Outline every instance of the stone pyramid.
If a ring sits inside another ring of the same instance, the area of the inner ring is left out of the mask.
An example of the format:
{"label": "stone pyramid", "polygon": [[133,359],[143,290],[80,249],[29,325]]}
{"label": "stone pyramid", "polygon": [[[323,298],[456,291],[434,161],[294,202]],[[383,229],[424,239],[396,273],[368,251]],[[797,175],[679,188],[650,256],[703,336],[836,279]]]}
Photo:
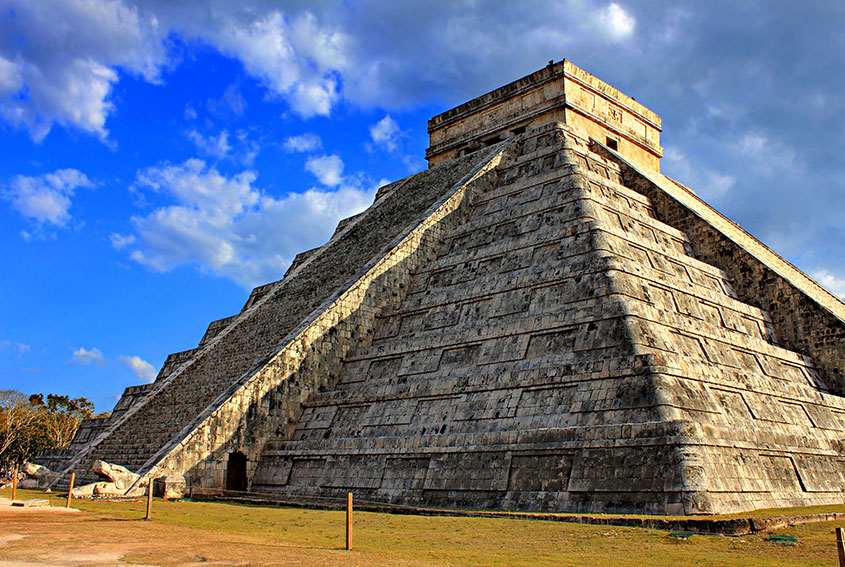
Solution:
{"label": "stone pyramid", "polygon": [[349,491],[369,500],[409,504],[602,512],[719,513],[759,508],[844,502],[845,482],[845,304],[698,198],[692,190],[660,174],[659,117],[632,99],[564,60],[431,119],[428,170],[382,188],[369,210],[342,222],[326,245],[299,255],[283,280],[254,289],[240,314],[212,323],[196,350],[170,355],[154,384],[127,390],[111,419],[85,423],[61,465],[84,477],[96,458],[119,464],[145,475],[184,474],[196,491],[245,490],[299,497],[340,495]]}

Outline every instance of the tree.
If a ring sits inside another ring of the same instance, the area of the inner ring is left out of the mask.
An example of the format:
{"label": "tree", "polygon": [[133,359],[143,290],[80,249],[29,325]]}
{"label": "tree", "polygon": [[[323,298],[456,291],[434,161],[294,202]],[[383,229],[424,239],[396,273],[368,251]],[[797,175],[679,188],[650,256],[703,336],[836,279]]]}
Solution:
{"label": "tree", "polygon": [[61,449],[69,446],[82,420],[90,418],[93,414],[94,404],[83,397],[72,399],[67,396],[48,394],[46,404],[42,394],[30,396],[30,401],[42,414],[39,420],[39,424],[46,448]]}
{"label": "tree", "polygon": [[32,437],[39,414],[38,408],[33,405],[25,394],[14,390],[0,390],[0,461],[20,460],[17,454],[23,445],[28,445],[28,440]]}
{"label": "tree", "polygon": [[72,399],[68,396],[48,394],[45,401],[44,394],[35,394],[28,396],[15,390],[1,390],[0,395],[0,462],[28,460],[41,449],[62,449],[69,446],[82,420],[91,418],[95,405],[84,397]]}

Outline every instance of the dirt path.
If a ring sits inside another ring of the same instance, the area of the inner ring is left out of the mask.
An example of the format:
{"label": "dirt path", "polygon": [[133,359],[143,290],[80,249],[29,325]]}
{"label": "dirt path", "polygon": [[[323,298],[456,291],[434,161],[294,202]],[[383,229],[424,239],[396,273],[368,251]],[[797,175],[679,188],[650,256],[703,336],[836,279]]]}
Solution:
{"label": "dirt path", "polygon": [[89,513],[64,513],[56,509],[30,509],[23,511],[0,507],[0,567],[49,566],[61,567],[80,566],[88,567],[133,565],[186,567],[191,566],[227,565],[238,566],[246,565],[358,566],[386,565],[395,566],[418,566],[424,563],[392,560],[354,551],[288,546],[277,543],[268,543],[253,537],[225,534],[140,520],[125,520],[103,517]]}

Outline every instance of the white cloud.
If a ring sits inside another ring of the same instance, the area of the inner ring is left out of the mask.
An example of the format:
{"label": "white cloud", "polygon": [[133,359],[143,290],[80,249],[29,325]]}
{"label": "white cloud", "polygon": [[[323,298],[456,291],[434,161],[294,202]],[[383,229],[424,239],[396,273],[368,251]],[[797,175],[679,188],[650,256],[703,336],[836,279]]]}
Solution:
{"label": "white cloud", "polygon": [[118,362],[132,369],[143,383],[150,383],[154,382],[157,373],[153,365],[137,356],[118,356]]}
{"label": "white cloud", "polygon": [[[57,0],[48,7],[23,0],[5,0],[0,18],[0,35],[21,41],[0,41],[0,115],[13,125],[28,129],[33,139],[40,142],[56,123],[86,131],[104,140],[108,137],[107,119],[114,110],[111,94],[122,73],[130,73],[156,83],[162,68],[178,59],[164,48],[170,36],[198,39],[241,62],[249,75],[262,81],[271,92],[287,100],[294,112],[302,116],[328,115],[339,97],[337,74],[347,67],[347,36],[333,26],[319,23],[310,12],[286,14],[269,6],[244,11],[240,5],[217,3],[212,8],[199,2],[186,6],[165,3],[134,6],[127,0]],[[230,87],[219,100],[208,102],[211,113],[243,114],[245,102],[235,88]],[[186,116],[196,115],[194,109],[186,110]]]}
{"label": "white cloud", "polygon": [[337,83],[334,79],[328,78],[324,78],[316,81],[298,84],[290,95],[290,104],[292,109],[301,116],[307,118],[316,115],[329,115],[332,107],[337,99],[339,99],[339,93],[337,89]]}
{"label": "white cloud", "polygon": [[748,159],[750,167],[762,174],[772,176],[784,171],[793,171],[799,167],[797,154],[795,150],[788,146],[783,142],[758,132],[748,132],[739,137],[733,146],[737,152]]}
{"label": "white cloud", "polygon": [[81,347],[73,351],[72,362],[84,365],[92,365],[98,367],[104,366],[107,362],[102,353],[98,348],[94,347],[89,350]]}
{"label": "white cloud", "polygon": [[622,41],[631,37],[635,31],[636,25],[636,19],[621,6],[614,2],[600,10],[596,11],[594,15],[597,29],[611,41]]}
{"label": "white cloud", "polygon": [[811,276],[833,293],[845,300],[845,276],[837,276],[825,269],[821,269],[812,273]]}
{"label": "white cloud", "polygon": [[[561,53],[577,44],[584,50],[601,41],[622,41],[633,36],[637,22],[632,12],[617,2],[598,7],[580,0],[544,1],[537,5],[472,6],[465,3],[441,3],[434,11],[423,4],[395,6],[375,3],[352,7],[317,1],[306,3],[255,3],[245,10],[240,2],[199,0],[190,3],[87,0],[54,0],[49,7],[24,0],[4,0],[4,13],[0,15],[0,37],[21,39],[0,42],[0,115],[13,124],[28,129],[34,139],[41,140],[55,123],[83,130],[105,140],[108,135],[108,120],[114,111],[113,86],[127,73],[157,83],[162,70],[182,62],[181,51],[167,49],[175,37],[189,45],[203,44],[239,62],[248,76],[261,82],[270,94],[287,102],[293,112],[302,117],[329,115],[342,98],[357,104],[390,108],[445,96],[462,98],[500,85],[501,77],[517,77],[546,59],[549,53]],[[215,115],[242,116],[246,105],[238,83],[228,87],[219,99],[207,100],[207,110]],[[527,48],[514,51],[507,59],[497,55],[502,45],[524,44]],[[185,107],[185,119],[195,119],[196,106]]]}
{"label": "white cloud", "polygon": [[400,129],[397,123],[390,115],[386,115],[382,120],[371,126],[369,130],[372,141],[377,145],[391,152],[396,151]]}
{"label": "white cloud", "polygon": [[[138,172],[135,190],[149,191],[171,202],[144,216],[132,217],[134,243],[124,246],[134,261],[158,271],[166,271],[181,265],[193,265],[231,279],[247,288],[280,279],[295,254],[323,243],[330,237],[338,221],[361,211],[371,204],[376,187],[365,187],[361,180],[355,177],[339,178],[337,190],[312,189],[302,193],[292,193],[280,199],[261,193],[254,185],[256,175],[249,170],[228,178],[200,160],[189,160],[182,164],[154,167]],[[130,237],[121,236],[119,242]]]}
{"label": "white cloud", "polygon": [[214,99],[209,99],[206,103],[209,112],[218,117],[225,118],[232,116],[242,116],[248,106],[240,91],[239,84],[231,84],[224,92],[220,98]]}
{"label": "white cloud", "polygon": [[5,94],[17,94],[23,86],[23,81],[21,65],[0,56],[0,95]]}
{"label": "white cloud", "polygon": [[388,114],[376,123],[369,127],[369,131],[372,144],[366,144],[368,151],[372,151],[373,146],[381,148],[386,151],[395,154],[405,165],[409,173],[415,173],[425,168],[426,162],[418,155],[400,153],[400,139],[403,134],[397,122]]}
{"label": "white cloud", "polygon": [[701,197],[706,200],[718,199],[726,195],[735,184],[736,180],[733,176],[719,173],[698,164],[693,165],[688,157],[677,148],[668,146],[664,150],[664,155],[661,165],[661,170],[666,174],[694,190]]}
{"label": "white cloud", "polygon": [[765,136],[759,134],[747,133],[739,139],[736,145],[740,152],[747,156],[755,157],[765,153],[768,145],[769,145],[768,140]]}
{"label": "white cloud", "polygon": [[283,145],[284,150],[290,153],[297,152],[311,152],[320,149],[322,146],[322,140],[318,135],[311,133],[306,133],[300,135],[289,137],[284,140]]}
{"label": "white cloud", "polygon": [[189,130],[184,134],[195,146],[200,154],[219,160],[230,159],[246,165],[252,164],[260,149],[259,144],[250,140],[247,132],[243,130],[236,131],[232,137],[227,129],[222,131],[217,135],[204,135],[196,130]]}
{"label": "white cloud", "polygon": [[80,171],[73,169],[62,169],[49,174],[34,177],[19,175],[13,178],[6,189],[0,195],[5,200],[9,202],[12,208],[24,216],[33,220],[40,224],[47,223],[56,226],[65,226],[71,218],[69,210],[75,190],[80,187],[93,187],[93,183]]}
{"label": "white cloud", "polygon": [[148,168],[140,172],[137,177],[137,185],[157,192],[170,194],[179,202],[203,214],[210,223],[218,224],[243,211],[244,207],[255,204],[260,194],[250,186],[257,176],[255,172],[247,170],[231,178],[226,178],[212,167],[208,168],[203,160],[190,159],[182,164]]}
{"label": "white cloud", "polygon": [[313,157],[307,160],[305,165],[305,169],[314,175],[324,185],[331,187],[339,185],[342,180],[342,174],[344,167],[343,161],[335,154],[318,157]]}
{"label": "white cloud", "polygon": [[31,346],[18,342],[13,342],[8,340],[0,341],[0,352],[3,352],[7,350],[14,352],[20,357],[25,353],[31,350]]}
{"label": "white cloud", "polygon": [[287,97],[294,112],[304,117],[329,114],[332,106],[338,97],[337,84],[331,73],[345,67],[346,36],[338,30],[319,25],[316,18],[308,12],[291,17],[274,10],[247,21],[240,21],[234,17],[226,18],[217,29],[187,29],[189,34],[194,31],[208,40],[224,53],[234,56],[242,62],[247,72],[263,81],[273,92]]}
{"label": "white cloud", "polygon": [[119,250],[123,249],[132,244],[136,241],[135,235],[130,235],[124,236],[117,233],[112,233],[109,238],[112,245],[115,249]]}
{"label": "white cloud", "polygon": [[247,132],[240,130],[235,133],[235,137],[237,141],[237,146],[235,152],[236,156],[243,165],[252,165],[261,148],[258,143],[249,140]]}
{"label": "white cloud", "polygon": [[[189,3],[122,0],[54,0],[49,10],[27,0],[3,0],[9,14],[0,15],[0,36],[24,39],[0,43],[0,114],[13,124],[28,128],[35,139],[42,139],[55,123],[77,128],[106,139],[108,118],[115,111],[112,90],[126,73],[155,83],[163,70],[182,62],[181,50],[167,50],[174,37],[189,46],[202,44],[238,61],[249,77],[262,83],[270,95],[285,101],[299,117],[329,115],[341,100],[372,107],[393,108],[428,101],[433,97],[464,99],[500,85],[503,78],[516,78],[547,60],[549,54],[589,53],[598,44],[627,40],[634,35],[637,23],[634,13],[619,1],[603,5],[574,0],[543,0],[538,3],[518,5],[493,3],[482,7],[474,2],[439,3],[434,10],[423,3],[340,5],[329,2],[288,3],[258,2],[245,9],[240,2],[199,0]],[[205,106],[214,115],[242,116],[246,105],[238,82]],[[522,45],[506,58],[500,56],[502,45]],[[197,109],[192,105],[185,108],[185,119],[194,119]]]}
{"label": "white cloud", "polygon": [[[6,0],[0,20],[0,35],[24,40],[0,42],[1,76],[6,77],[0,90],[0,115],[14,125],[28,129],[36,142],[44,138],[54,123],[75,127],[104,139],[108,133],[105,123],[114,106],[109,99],[112,88],[119,78],[117,68],[155,82],[164,56],[156,18],[119,2],[97,2],[74,0],[53,2],[48,6],[23,0]],[[24,91],[27,96],[17,96]]]}
{"label": "white cloud", "polygon": [[189,130],[186,134],[189,139],[203,155],[209,156],[218,159],[222,159],[226,157],[232,149],[228,142],[229,132],[224,130],[216,137],[212,135],[204,136],[195,130]]}

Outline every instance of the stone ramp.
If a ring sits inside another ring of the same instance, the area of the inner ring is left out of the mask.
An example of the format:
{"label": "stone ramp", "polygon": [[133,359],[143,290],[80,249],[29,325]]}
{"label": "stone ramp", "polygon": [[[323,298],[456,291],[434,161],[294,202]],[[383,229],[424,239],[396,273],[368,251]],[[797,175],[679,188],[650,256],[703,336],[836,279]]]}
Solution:
{"label": "stone ramp", "polygon": [[[197,417],[213,413],[238,389],[240,384],[265,366],[281,349],[284,341],[306,318],[357,276],[366,264],[472,170],[491,155],[489,151],[473,155],[447,167],[433,168],[381,189],[376,203],[337,234],[325,245],[279,282],[261,288],[260,299],[251,297],[241,314],[231,319],[223,329],[213,329],[214,337],[205,338],[201,347],[178,367],[162,373],[147,397],[127,410],[118,420],[73,458],[64,472],[76,471],[79,481],[92,481],[91,464],[96,459],[122,464],[133,470],[147,472],[163,456],[162,447],[171,449],[196,428]],[[242,423],[219,424],[208,434],[206,454],[230,442],[234,450],[253,447],[269,434],[282,434],[299,415],[296,400],[280,402],[281,407],[269,407],[273,403],[266,399],[261,429],[247,432]],[[322,375],[304,388],[323,386],[332,380],[332,368],[321,368]],[[344,343],[367,339],[362,337],[338,337]]]}
{"label": "stone ramp", "polygon": [[589,151],[586,141],[560,128],[545,128],[522,136],[499,167],[496,186],[475,196],[467,220],[447,233],[438,257],[418,272],[405,299],[380,315],[371,344],[348,355],[335,388],[310,396],[292,437],[268,442],[252,483],[252,490],[294,496],[339,495],[351,490],[362,498],[405,504],[548,509],[599,512],[703,513],[841,501],[843,455],[836,436],[845,416],[842,398],[825,393],[828,381],[808,358],[779,346],[777,329],[766,312],[740,300],[731,275],[692,256],[697,245],[684,233],[662,222],[650,198],[624,185],[620,166]]}

